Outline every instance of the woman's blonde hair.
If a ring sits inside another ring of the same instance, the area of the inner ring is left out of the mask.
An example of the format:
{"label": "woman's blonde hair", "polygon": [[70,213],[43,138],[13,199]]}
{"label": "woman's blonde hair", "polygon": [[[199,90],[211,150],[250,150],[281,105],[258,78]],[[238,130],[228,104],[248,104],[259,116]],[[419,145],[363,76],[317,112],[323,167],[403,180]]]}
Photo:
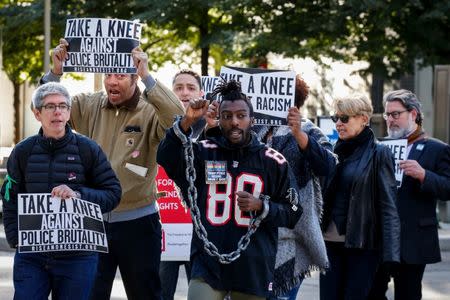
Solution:
{"label": "woman's blonde hair", "polygon": [[370,101],[366,96],[359,94],[353,94],[346,97],[338,98],[334,100],[332,106],[335,112],[339,112],[350,116],[363,115],[367,116],[370,119],[373,113],[373,109],[372,105]]}

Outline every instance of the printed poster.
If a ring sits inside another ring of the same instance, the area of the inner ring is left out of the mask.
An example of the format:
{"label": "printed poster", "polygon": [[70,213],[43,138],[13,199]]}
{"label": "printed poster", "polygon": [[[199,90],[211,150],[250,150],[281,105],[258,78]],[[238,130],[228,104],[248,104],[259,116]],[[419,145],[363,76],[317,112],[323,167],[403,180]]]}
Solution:
{"label": "printed poster", "polygon": [[19,240],[18,249],[20,253],[33,252],[66,251],[94,251],[107,253],[108,249],[107,240],[104,227],[102,214],[99,205],[77,198],[70,198],[62,200],[49,194],[18,194],[18,218]]}
{"label": "printed poster", "polygon": [[295,106],[295,77],[296,75],[294,71],[274,70],[246,68],[229,67],[225,66],[221,68],[220,76],[226,80],[234,79],[241,82],[242,92],[251,98],[255,114],[255,125],[287,125],[288,108]]}
{"label": "printed poster", "polygon": [[201,76],[201,85],[203,92],[204,90],[205,97],[203,98],[210,100],[217,100],[218,98],[217,96],[213,97],[212,98],[212,94],[214,90],[219,83],[221,79],[217,76]]}
{"label": "printed poster", "polygon": [[159,198],[158,201],[162,225],[162,251],[161,260],[166,261],[190,261],[190,250],[192,235],[192,223],[189,209],[183,207],[181,203],[179,194],[172,179],[169,179],[164,169],[159,165],[156,180],[157,188],[160,193],[164,192],[166,194]]}
{"label": "printed poster", "polygon": [[139,45],[142,29],[142,24],[133,21],[114,19],[88,18],[67,19],[65,31],[65,38],[69,44],[67,57],[63,67],[64,72],[114,73],[136,73],[136,69],[130,52]]}
{"label": "printed poster", "polygon": [[406,160],[407,158],[407,139],[379,139],[381,143],[389,147],[394,157],[395,163],[395,176],[397,183],[397,187],[399,188],[401,186],[404,172],[400,167],[399,165],[401,160]]}

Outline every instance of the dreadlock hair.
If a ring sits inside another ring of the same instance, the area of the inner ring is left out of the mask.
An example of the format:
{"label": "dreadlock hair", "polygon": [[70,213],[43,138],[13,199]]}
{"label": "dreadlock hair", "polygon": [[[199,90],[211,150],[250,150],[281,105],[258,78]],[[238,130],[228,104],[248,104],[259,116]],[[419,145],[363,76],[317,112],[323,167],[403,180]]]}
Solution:
{"label": "dreadlock hair", "polygon": [[250,117],[253,117],[254,113],[253,107],[251,102],[249,98],[243,93],[242,94],[241,83],[233,79],[228,81],[221,77],[222,80],[218,84],[213,91],[212,96],[213,97],[219,94],[221,99],[219,109],[220,111],[220,107],[224,101],[234,101],[241,100],[245,102],[249,108],[250,113]]}

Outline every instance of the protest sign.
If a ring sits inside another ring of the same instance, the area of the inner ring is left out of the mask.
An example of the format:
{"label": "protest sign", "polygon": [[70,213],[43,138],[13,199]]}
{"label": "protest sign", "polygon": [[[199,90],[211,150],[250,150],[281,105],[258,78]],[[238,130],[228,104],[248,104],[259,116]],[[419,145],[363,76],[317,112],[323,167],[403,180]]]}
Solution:
{"label": "protest sign", "polygon": [[67,57],[64,63],[63,70],[65,72],[115,73],[136,73],[131,53],[132,49],[138,46],[141,34],[142,24],[133,21],[113,19],[89,18],[78,18],[76,19],[68,19],[66,23],[65,38],[69,44]]}
{"label": "protest sign", "polygon": [[201,76],[201,87],[204,93],[204,98],[210,100],[217,100],[217,96],[213,97],[211,95],[216,87],[219,83],[221,79],[217,76]]}
{"label": "protest sign", "polygon": [[325,136],[329,139],[330,143],[334,145],[337,141],[339,137],[337,132],[335,123],[332,120],[330,116],[318,116],[317,119],[317,125],[321,130]]}
{"label": "protest sign", "polygon": [[18,194],[18,218],[19,240],[18,248],[20,253],[29,252],[72,251],[87,251],[108,252],[108,247],[100,205],[76,198],[70,198],[62,200],[49,194]]}
{"label": "protest sign", "polygon": [[234,79],[241,82],[242,92],[251,98],[255,114],[255,125],[287,125],[287,119],[288,109],[294,106],[295,90],[295,71],[274,70],[230,67],[221,67],[220,76],[226,80]]}
{"label": "protest sign", "polygon": [[400,167],[399,165],[401,160],[406,160],[407,158],[407,139],[383,139],[379,138],[380,142],[385,145],[389,147],[394,157],[395,163],[395,176],[397,183],[397,187],[399,188],[401,186],[403,177],[403,171]]}
{"label": "protest sign", "polygon": [[164,195],[158,199],[162,226],[162,251],[161,260],[166,261],[189,261],[190,257],[190,249],[192,234],[192,223],[189,209],[183,207],[180,201],[180,196],[178,191],[175,187],[173,180],[168,177],[164,169],[159,165],[156,179],[157,188],[160,193],[164,193]]}

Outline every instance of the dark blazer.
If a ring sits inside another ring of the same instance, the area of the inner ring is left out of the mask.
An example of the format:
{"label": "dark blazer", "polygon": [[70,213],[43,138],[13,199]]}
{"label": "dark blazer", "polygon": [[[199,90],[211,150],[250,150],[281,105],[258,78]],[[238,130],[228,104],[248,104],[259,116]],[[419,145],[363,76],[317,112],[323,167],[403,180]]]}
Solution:
{"label": "dark blazer", "polygon": [[450,199],[450,146],[438,140],[430,138],[425,138],[414,143],[408,156],[408,159],[415,160],[426,170],[426,174],[423,184],[409,176],[404,175],[401,187],[398,190],[398,210],[401,222],[401,257],[403,262],[411,264],[422,264],[435,263],[441,261],[441,259],[438,236],[438,222],[436,214],[437,199],[446,200]]}

